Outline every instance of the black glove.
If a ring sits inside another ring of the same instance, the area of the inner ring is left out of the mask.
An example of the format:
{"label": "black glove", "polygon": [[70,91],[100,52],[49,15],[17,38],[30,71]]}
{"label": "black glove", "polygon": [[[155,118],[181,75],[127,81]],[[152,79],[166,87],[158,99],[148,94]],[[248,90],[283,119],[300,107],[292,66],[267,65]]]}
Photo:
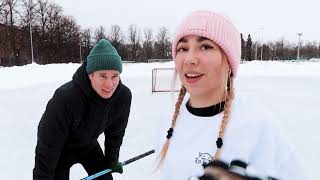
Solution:
{"label": "black glove", "polygon": [[228,180],[278,180],[276,179],[268,176],[264,177],[259,177],[252,175],[246,171],[247,164],[245,162],[237,160],[233,160],[229,165],[221,161],[213,161],[207,164],[203,165],[205,171],[203,176],[197,177],[194,176],[189,178],[188,180],[221,180],[219,179]]}
{"label": "black glove", "polygon": [[119,162],[115,162],[117,163],[113,163],[110,167],[109,169],[113,170],[112,171],[111,173],[115,173],[113,172],[118,173],[122,174],[123,172],[123,165]]}

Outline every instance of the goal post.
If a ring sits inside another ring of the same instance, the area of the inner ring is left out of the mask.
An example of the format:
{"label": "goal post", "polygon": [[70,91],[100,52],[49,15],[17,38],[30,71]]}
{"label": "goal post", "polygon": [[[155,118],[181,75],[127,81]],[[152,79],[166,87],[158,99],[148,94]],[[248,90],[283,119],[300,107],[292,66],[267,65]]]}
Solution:
{"label": "goal post", "polygon": [[[171,85],[172,87],[172,83],[174,76],[174,68],[154,68],[152,71],[152,93],[159,92],[171,92],[172,90]],[[175,87],[173,91],[178,92],[181,85],[180,80],[177,78],[176,77]]]}

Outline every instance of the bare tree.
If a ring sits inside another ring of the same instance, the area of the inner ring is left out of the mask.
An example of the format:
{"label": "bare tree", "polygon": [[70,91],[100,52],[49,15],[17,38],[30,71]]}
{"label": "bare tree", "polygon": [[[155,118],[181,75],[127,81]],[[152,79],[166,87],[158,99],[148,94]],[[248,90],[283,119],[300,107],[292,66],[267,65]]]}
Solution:
{"label": "bare tree", "polygon": [[50,5],[47,0],[37,0],[34,17],[34,30],[36,36],[34,36],[35,41],[34,41],[36,46],[35,49],[38,53],[35,54],[38,58],[39,63],[47,63],[49,59],[47,57],[46,59],[48,48],[48,43],[47,45],[49,28],[50,27],[49,22],[49,12],[49,7],[52,11],[52,7],[50,8],[49,5]]}
{"label": "bare tree", "polygon": [[79,48],[81,44],[80,34],[80,27],[72,16],[65,16],[60,20],[62,21],[61,26],[61,33],[62,37],[61,48],[59,52],[61,59],[64,59],[64,62],[80,62],[81,58],[79,56],[79,52],[80,52]]}
{"label": "bare tree", "polygon": [[81,40],[80,49],[80,57],[81,55],[80,60],[82,60],[83,62],[84,58],[82,57],[87,57],[89,53],[91,48],[92,48],[92,32],[91,28],[87,28],[83,30],[82,29],[80,36]]}
{"label": "bare tree", "polygon": [[36,18],[38,27],[37,29],[38,33],[37,34],[38,54],[40,63],[45,63],[43,64],[53,63],[78,62],[80,62],[80,48],[81,44],[80,33],[80,27],[72,16],[65,16],[61,13],[63,12],[62,7],[56,4],[51,2],[38,0],[37,4],[36,13]]}
{"label": "bare tree", "polygon": [[3,3],[1,3],[2,9],[1,15],[2,15],[4,23],[5,24],[9,26],[12,26],[17,25],[17,11],[18,13],[17,6],[18,0],[3,0]]}
{"label": "bare tree", "polygon": [[18,13],[17,6],[18,0],[5,0],[3,10],[4,24],[9,27],[6,30],[6,38],[7,42],[6,46],[8,46],[9,60],[8,60],[10,65],[18,64],[20,53],[20,48],[18,38],[19,38],[18,27],[18,22],[17,24],[18,18]]}
{"label": "bare tree", "polygon": [[22,6],[18,14],[19,14],[21,21],[20,23],[22,28],[29,27],[30,22],[32,23],[33,18],[34,20],[35,14],[35,8],[37,4],[33,3],[33,1],[31,0],[20,0],[22,4],[21,6]]}
{"label": "bare tree", "polygon": [[0,40],[1,38],[0,45],[0,66],[3,66],[5,63],[5,58],[7,55],[8,49],[5,41],[7,36],[6,33],[6,26],[4,25],[6,17],[5,13],[6,13],[5,9],[6,3],[6,1],[2,0],[0,2]]}
{"label": "bare tree", "polygon": [[146,60],[151,59],[153,55],[153,32],[151,28],[145,28],[144,31],[143,49],[143,54]]}
{"label": "bare tree", "polygon": [[282,39],[277,40],[274,45],[275,47],[275,59],[284,59],[284,38],[280,38]]}
{"label": "bare tree", "polygon": [[131,24],[129,27],[128,31],[129,35],[129,39],[130,53],[130,58],[134,60],[137,60],[141,49],[140,40],[141,42],[141,37],[139,27],[138,29],[137,25]]}
{"label": "bare tree", "polygon": [[270,41],[270,42],[267,43],[268,46],[270,51],[269,54],[270,52],[269,56],[270,58],[268,59],[272,60],[276,60],[276,55],[275,57],[276,49],[275,44],[274,43]]}
{"label": "bare tree", "polygon": [[273,43],[272,52],[273,50],[273,57],[271,57],[275,60],[283,60],[294,59],[296,58],[296,54],[294,58],[292,55],[294,54],[290,51],[295,51],[294,45],[290,45],[291,43],[287,41],[282,37],[274,42]]}
{"label": "bare tree", "polygon": [[106,33],[104,32],[106,32],[104,27],[103,26],[99,26],[95,31],[95,35],[94,40],[95,38],[95,42],[96,44],[99,40],[107,38],[106,37]]}
{"label": "bare tree", "polygon": [[312,41],[314,42],[306,42],[304,46],[301,49],[301,56],[305,59],[310,59],[316,57],[317,57],[318,48],[317,45],[318,45],[316,41]]}
{"label": "bare tree", "polygon": [[123,34],[121,30],[121,27],[118,25],[112,25],[110,30],[110,34],[109,34],[108,38],[112,44],[116,49],[119,49],[124,42],[124,38]]}
{"label": "bare tree", "polygon": [[92,32],[91,28],[87,28],[83,30],[82,29],[81,37],[82,45],[85,47],[90,48],[92,45]]}
{"label": "bare tree", "polygon": [[167,28],[162,26],[163,27],[160,27],[159,31],[156,36],[157,41],[155,43],[155,48],[157,56],[162,59],[166,59],[170,57],[171,56],[171,52],[170,49],[171,49],[170,45],[171,45],[169,36],[169,32]]}
{"label": "bare tree", "polygon": [[[52,3],[48,3],[46,11],[47,20],[45,28],[45,33],[43,37],[43,47],[46,50],[40,53],[44,53],[44,56],[43,63],[47,64],[50,63],[55,63],[60,61],[58,55],[57,57],[58,52],[58,48],[60,44],[59,44],[62,40],[60,33],[62,13],[62,8],[56,4]],[[42,47],[39,44],[40,48]]]}
{"label": "bare tree", "polygon": [[73,17],[69,16],[64,16],[62,13],[62,8],[54,3],[50,3],[46,0],[37,0],[35,4],[31,1],[27,0],[0,0],[1,21],[0,24],[0,36],[1,40],[0,45],[0,55],[1,61],[0,63],[6,66],[17,65],[28,63],[28,58],[30,62],[30,52],[29,25],[32,24],[35,36],[34,37],[35,53],[38,58],[38,63],[44,64],[49,63],[72,62],[79,62],[80,58],[79,48],[81,40],[80,33],[80,28]]}
{"label": "bare tree", "polygon": [[6,16],[5,13],[6,15],[5,7],[7,2],[5,0],[1,0],[0,3],[0,24],[4,24],[5,22]]}
{"label": "bare tree", "polygon": [[31,38],[33,39],[32,36],[31,30],[33,30],[35,26],[34,21],[35,23],[35,18],[36,10],[35,12],[36,4],[31,0],[20,0],[21,5],[20,6],[19,11],[18,13],[20,18],[19,29],[22,30],[23,34],[18,41],[21,42],[22,47],[21,47],[24,51],[26,61],[23,64],[31,63],[32,61],[33,55],[32,57],[31,51],[33,52],[33,46],[31,50]]}
{"label": "bare tree", "polygon": [[317,55],[318,53],[317,58],[320,58],[320,42],[319,40],[318,46],[317,50],[318,49],[317,53],[318,51]]}
{"label": "bare tree", "polygon": [[112,25],[110,31],[108,38],[113,46],[115,47],[119,54],[122,58],[127,59],[129,57],[128,53],[129,49],[125,43],[125,38],[120,26],[118,25]]}
{"label": "bare tree", "polygon": [[49,5],[47,0],[43,1],[44,0],[38,0],[37,3],[36,13],[35,15],[36,21],[35,19],[36,24],[39,28],[40,29],[40,33],[43,34],[45,33],[48,23],[48,18],[49,20],[48,13],[48,5]]}
{"label": "bare tree", "polygon": [[59,21],[63,15],[62,16],[62,11],[63,11],[61,6],[58,5],[53,3],[49,3],[48,6],[47,11],[49,24],[49,28],[52,28],[57,26],[58,24],[59,26],[60,21]]}

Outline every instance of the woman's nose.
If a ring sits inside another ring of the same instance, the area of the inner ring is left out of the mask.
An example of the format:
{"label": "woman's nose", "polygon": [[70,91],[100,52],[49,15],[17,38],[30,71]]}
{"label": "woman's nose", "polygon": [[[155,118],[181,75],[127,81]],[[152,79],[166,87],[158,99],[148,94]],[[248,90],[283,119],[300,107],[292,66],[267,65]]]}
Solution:
{"label": "woman's nose", "polygon": [[189,50],[187,53],[186,57],[184,62],[187,64],[194,64],[194,65],[198,64],[198,56],[197,52],[196,52],[193,50]]}

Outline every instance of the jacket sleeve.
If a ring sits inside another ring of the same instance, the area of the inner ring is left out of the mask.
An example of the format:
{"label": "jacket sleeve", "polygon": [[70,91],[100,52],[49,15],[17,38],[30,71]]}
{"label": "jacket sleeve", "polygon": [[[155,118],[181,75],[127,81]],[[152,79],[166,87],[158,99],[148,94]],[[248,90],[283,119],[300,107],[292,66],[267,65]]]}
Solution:
{"label": "jacket sleeve", "polygon": [[57,165],[60,155],[66,141],[69,132],[69,128],[67,118],[67,111],[66,106],[61,95],[56,92],[52,99],[50,99],[48,103],[45,111],[39,123],[38,128],[37,139],[37,143],[35,151],[35,166],[33,170],[33,180],[52,180],[54,177],[55,169]]}
{"label": "jacket sleeve", "polygon": [[[105,155],[107,166],[109,166],[114,163],[118,161],[120,148],[122,144],[123,139],[127,125],[130,112],[131,105],[132,95],[129,89],[127,87],[123,97],[123,98],[120,108],[116,109],[118,113],[122,113],[118,117],[118,118],[113,120],[112,124],[104,131],[105,137]],[[110,116],[112,119],[112,114]]]}

